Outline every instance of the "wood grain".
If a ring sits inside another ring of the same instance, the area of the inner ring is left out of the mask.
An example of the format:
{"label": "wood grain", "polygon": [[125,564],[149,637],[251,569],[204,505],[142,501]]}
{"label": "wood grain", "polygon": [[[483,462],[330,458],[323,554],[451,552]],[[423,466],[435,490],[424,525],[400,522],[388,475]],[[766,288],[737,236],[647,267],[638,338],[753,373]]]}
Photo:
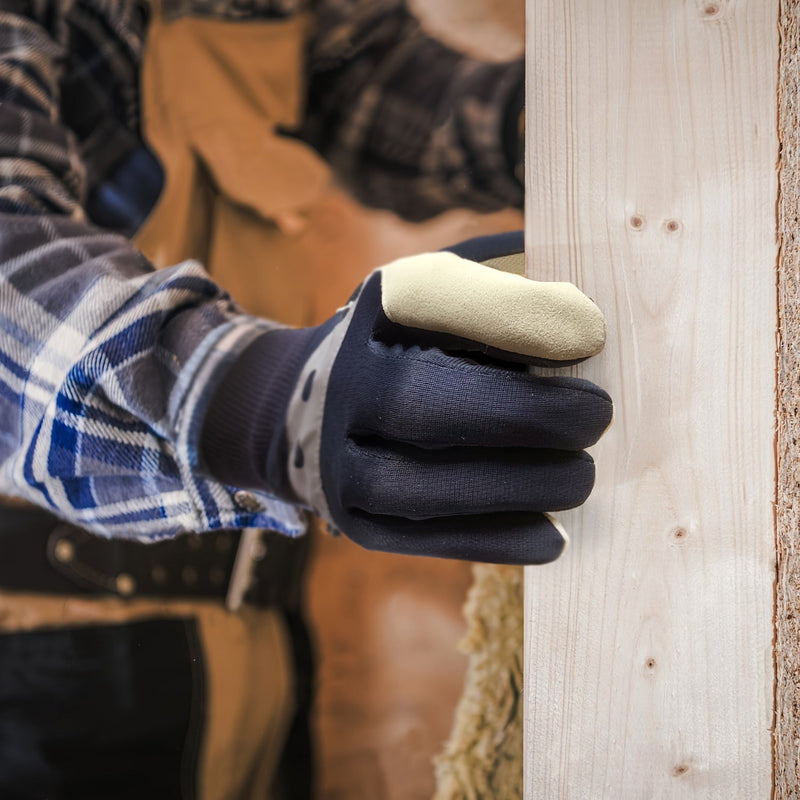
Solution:
{"label": "wood grain", "polygon": [[572,280],[596,300],[609,320],[609,341],[604,354],[574,371],[605,386],[615,398],[615,423],[594,452],[599,474],[595,492],[583,509],[559,516],[571,534],[571,548],[557,564],[526,571],[526,798],[641,798],[770,798],[772,786],[774,521],[775,475],[774,450],[776,297],[776,160],[777,0],[703,2],[666,0],[531,0],[528,4],[527,211],[529,274],[539,279]]}
{"label": "wood grain", "polygon": [[777,437],[778,475],[776,505],[777,550],[776,627],[775,645],[776,668],[774,763],[775,800],[800,800],[800,347],[800,228],[797,209],[800,202],[800,106],[797,99],[800,82],[800,0],[781,0],[779,79],[779,128],[780,150],[778,225],[780,248],[778,271],[779,347],[778,370]]}

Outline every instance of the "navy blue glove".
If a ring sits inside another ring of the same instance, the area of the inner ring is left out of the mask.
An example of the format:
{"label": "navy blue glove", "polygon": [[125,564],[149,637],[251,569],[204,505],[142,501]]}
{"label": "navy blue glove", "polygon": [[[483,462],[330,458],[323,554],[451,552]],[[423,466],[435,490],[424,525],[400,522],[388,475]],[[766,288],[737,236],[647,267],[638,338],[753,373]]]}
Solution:
{"label": "navy blue glove", "polygon": [[[209,472],[227,484],[264,490],[307,507],[368,549],[501,563],[530,564],[552,561],[564,550],[566,535],[547,513],[579,505],[586,499],[594,483],[594,463],[584,449],[595,443],[611,421],[612,405],[607,393],[589,382],[569,377],[535,377],[526,366],[575,363],[598,352],[604,344],[605,323],[597,307],[571,284],[538,283],[444,252],[402,259],[372,273],[344,308],[317,328],[271,330],[253,343],[226,375],[206,416],[202,441]],[[506,268],[522,261],[522,235],[471,241],[461,249],[492,265]]]}

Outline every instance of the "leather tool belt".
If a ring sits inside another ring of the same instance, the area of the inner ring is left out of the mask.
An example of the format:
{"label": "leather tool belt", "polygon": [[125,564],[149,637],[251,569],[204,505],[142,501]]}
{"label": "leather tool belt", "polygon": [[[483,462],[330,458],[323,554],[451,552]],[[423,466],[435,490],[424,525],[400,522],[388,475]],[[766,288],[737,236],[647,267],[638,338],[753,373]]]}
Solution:
{"label": "leather tool belt", "polygon": [[219,599],[234,611],[243,601],[261,607],[274,606],[295,609],[299,606],[301,577],[308,554],[308,536],[293,539],[274,532],[249,529],[243,531],[225,530],[200,534],[185,534],[163,542],[146,544],[131,540],[103,538],[64,522],[43,510],[27,507],[0,507],[0,589],[51,594],[101,594],[125,597],[151,597]]}

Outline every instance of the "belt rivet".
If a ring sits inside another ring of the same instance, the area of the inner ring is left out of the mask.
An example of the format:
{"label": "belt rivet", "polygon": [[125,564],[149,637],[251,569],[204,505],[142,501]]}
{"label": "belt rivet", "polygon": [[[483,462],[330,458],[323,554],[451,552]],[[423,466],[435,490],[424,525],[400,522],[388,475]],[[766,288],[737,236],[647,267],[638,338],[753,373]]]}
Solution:
{"label": "belt rivet", "polygon": [[136,582],[132,575],[125,573],[121,573],[116,577],[115,586],[118,593],[123,596],[129,596],[133,595],[136,589]]}
{"label": "belt rivet", "polygon": [[196,569],[190,566],[185,566],[182,570],[181,574],[183,581],[187,585],[192,585],[198,580],[198,575]]}
{"label": "belt rivet", "polygon": [[64,563],[69,563],[75,558],[75,548],[73,543],[66,539],[61,539],[56,542],[54,549],[54,555],[57,561]]}
{"label": "belt rivet", "polygon": [[236,505],[241,509],[247,512],[252,513],[263,511],[264,507],[254,494],[242,490],[240,490],[234,493],[233,499]]}
{"label": "belt rivet", "polygon": [[166,582],[167,578],[167,571],[165,567],[161,565],[157,565],[152,568],[151,572],[151,576],[154,582],[158,584],[162,584]]}

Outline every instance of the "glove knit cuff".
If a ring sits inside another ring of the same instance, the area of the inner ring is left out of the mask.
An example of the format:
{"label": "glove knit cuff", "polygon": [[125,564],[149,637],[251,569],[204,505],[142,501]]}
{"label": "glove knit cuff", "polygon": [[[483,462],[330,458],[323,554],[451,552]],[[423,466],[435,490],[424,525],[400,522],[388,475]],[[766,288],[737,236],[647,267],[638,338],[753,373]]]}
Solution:
{"label": "glove knit cuff", "polygon": [[287,445],[285,431],[286,410],[304,362],[327,330],[327,325],[314,328],[272,330],[254,340],[222,377],[205,415],[200,442],[200,450],[205,468],[213,478],[227,485],[265,491],[290,502],[298,502],[287,477]]}

